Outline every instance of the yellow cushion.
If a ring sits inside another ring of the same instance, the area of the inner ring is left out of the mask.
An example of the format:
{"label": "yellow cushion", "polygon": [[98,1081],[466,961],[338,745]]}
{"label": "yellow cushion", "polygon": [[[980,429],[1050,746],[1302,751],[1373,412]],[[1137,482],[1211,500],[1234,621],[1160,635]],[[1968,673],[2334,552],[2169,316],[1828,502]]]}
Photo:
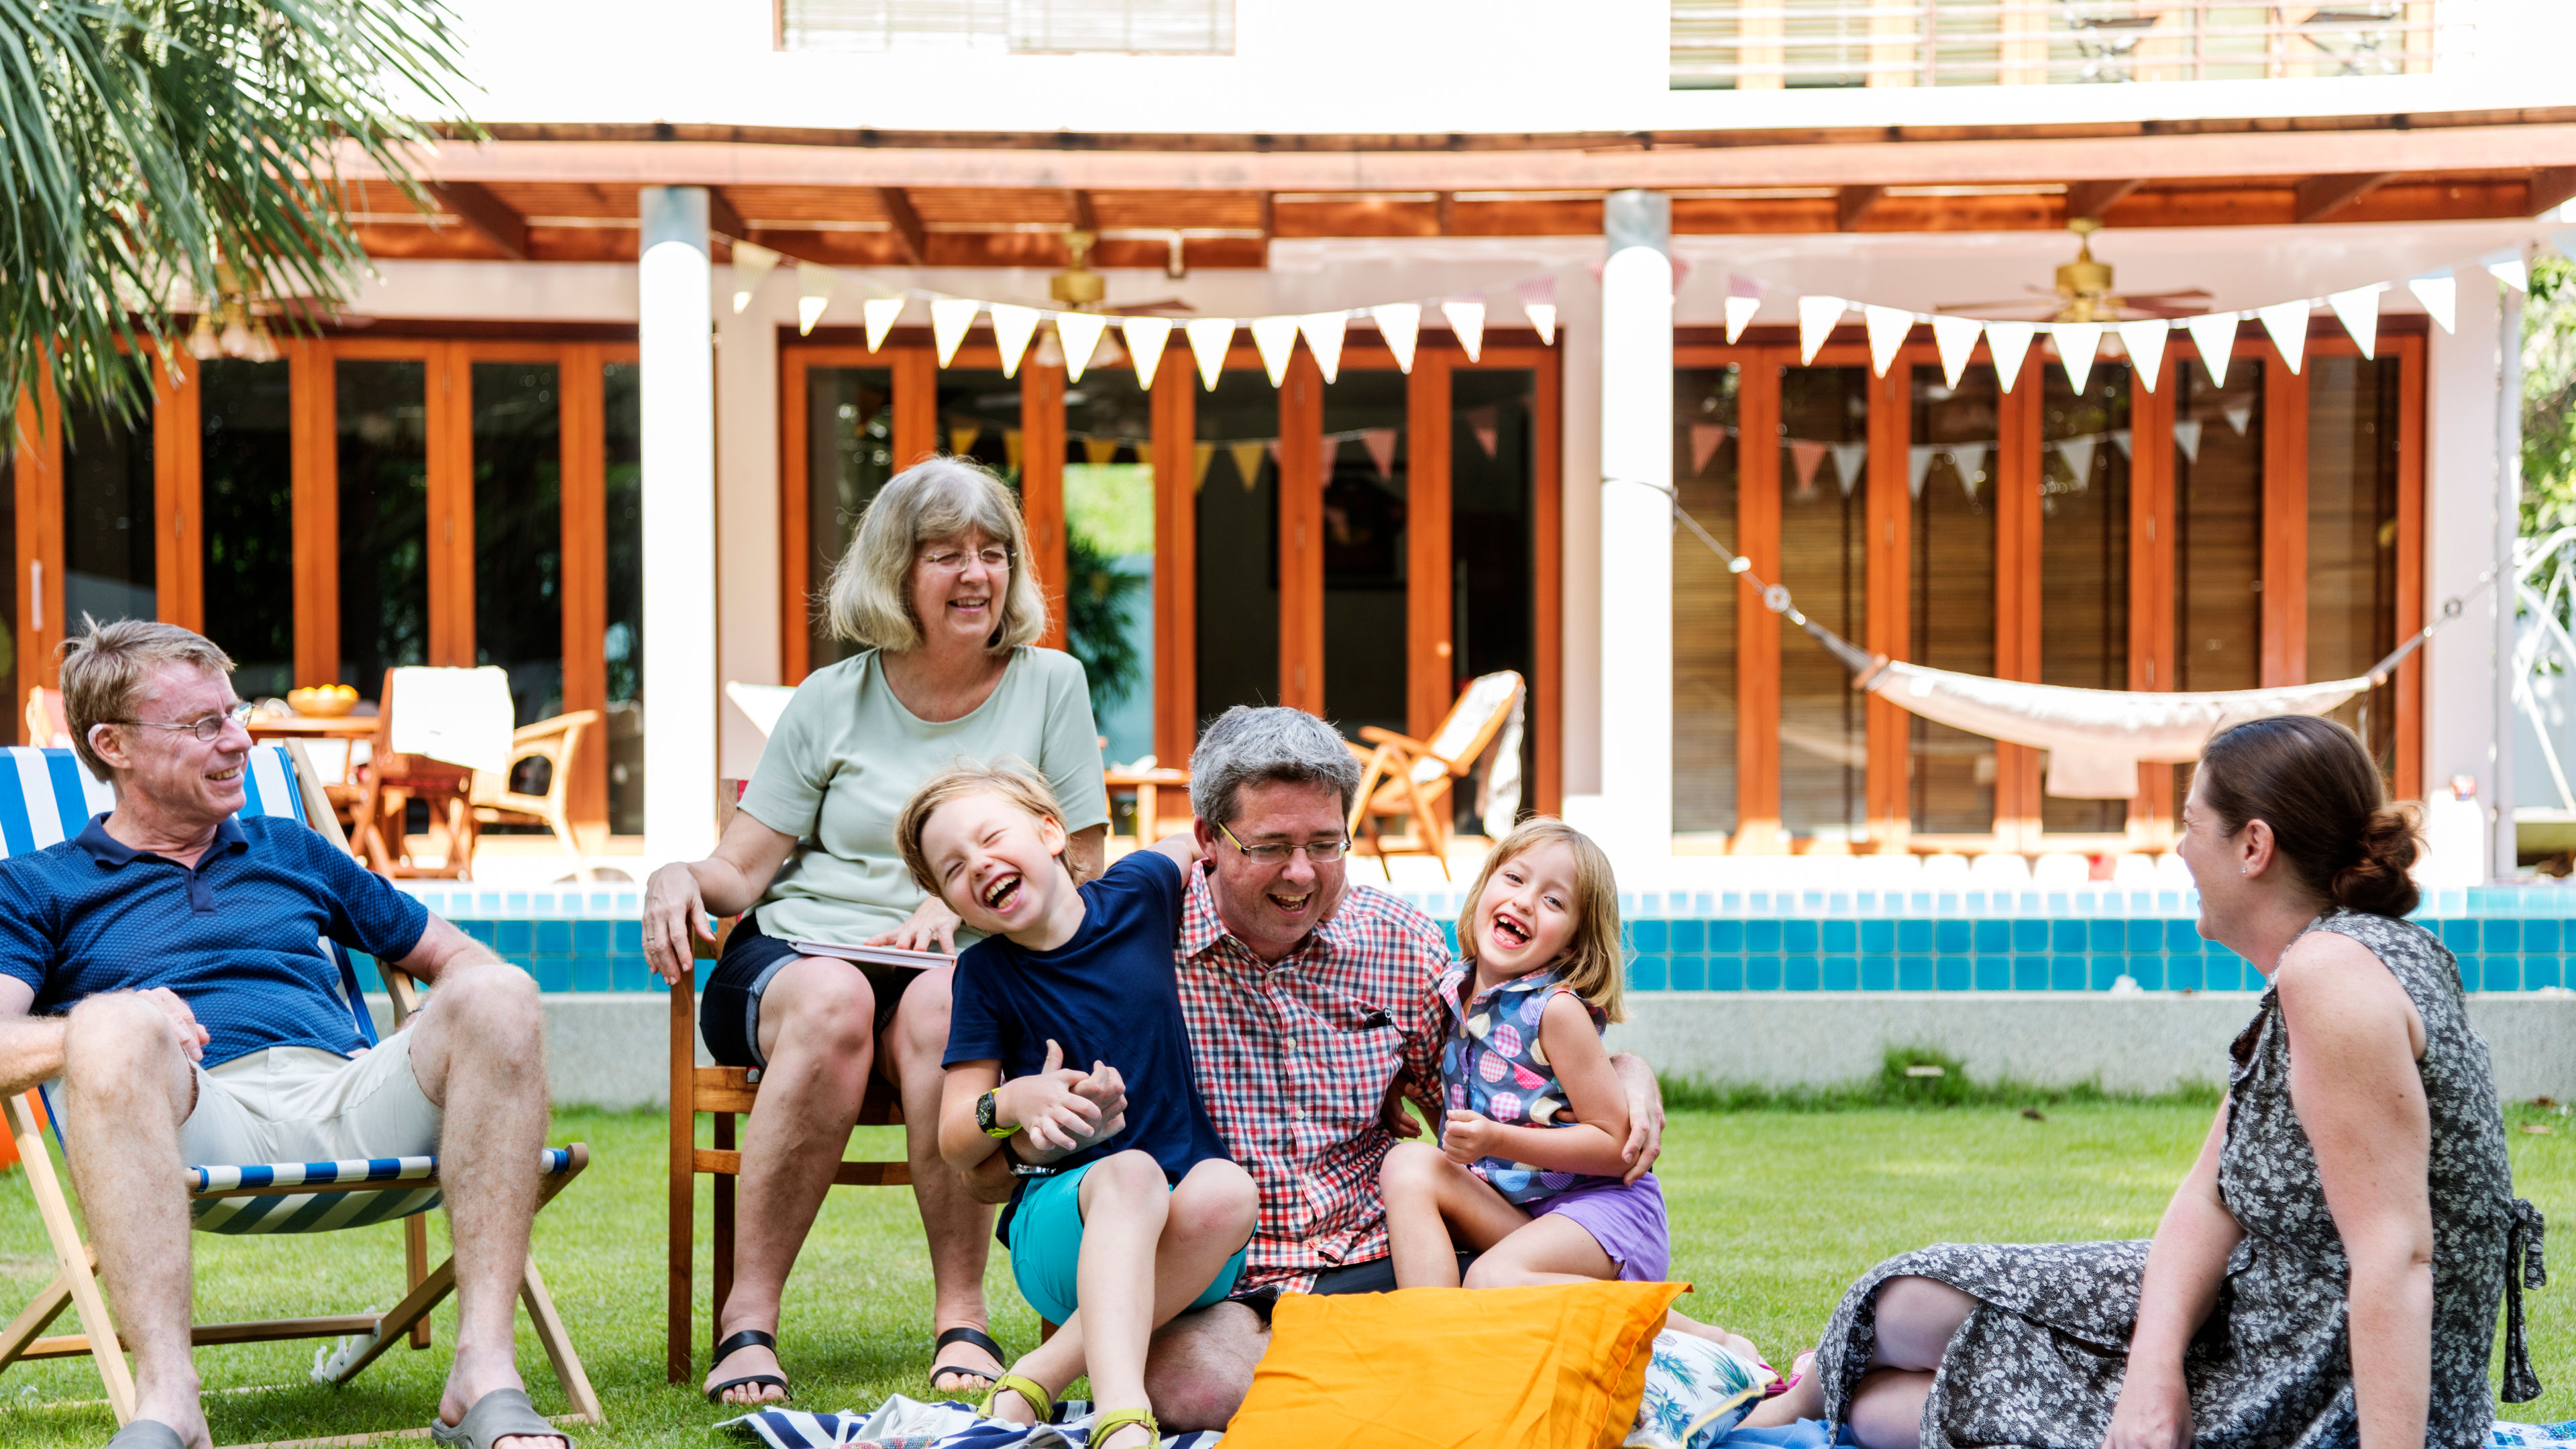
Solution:
{"label": "yellow cushion", "polygon": [[1546,1445],[1553,1449],[1610,1449],[1626,1438],[1638,1409],[1655,1334],[1684,1284],[1599,1282],[1505,1289],[1411,1289],[1381,1294],[1285,1295],[1276,1303],[1272,1337],[1245,1403],[1226,1429],[1226,1449],[1325,1449],[1361,1442],[1376,1448]]}

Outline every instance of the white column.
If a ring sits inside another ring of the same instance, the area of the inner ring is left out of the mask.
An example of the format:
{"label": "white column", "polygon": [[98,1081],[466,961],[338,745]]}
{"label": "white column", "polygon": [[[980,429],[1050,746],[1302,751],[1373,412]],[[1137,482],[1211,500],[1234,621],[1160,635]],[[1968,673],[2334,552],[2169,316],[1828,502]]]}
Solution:
{"label": "white column", "polygon": [[1673,272],[1669,255],[1670,200],[1660,193],[1627,189],[1609,194],[1604,211],[1607,251],[1601,291],[1600,700],[1601,818],[1615,848],[1634,858],[1661,860],[1670,853],[1672,810],[1671,558],[1672,504]]}
{"label": "white column", "polygon": [[640,192],[639,314],[645,757],[645,845],[648,864],[703,857],[713,846],[717,768],[717,587],[715,537],[714,395],[708,191],[701,187],[643,187]]}
{"label": "white column", "polygon": [[2519,342],[2522,328],[2521,293],[2499,288],[2500,298],[2497,398],[2494,415],[2497,432],[2491,560],[2497,579],[2488,596],[2494,674],[2491,682],[2493,721],[2491,788],[2483,793],[2490,813],[2490,878],[2509,878],[2519,871],[2515,811],[2517,803],[2514,663],[2517,606],[2512,564],[2519,527],[2522,372]]}
{"label": "white column", "polygon": [[[725,298],[731,279],[717,294],[717,536],[720,589],[719,682],[781,683],[783,601],[780,578],[780,462],[778,324],[793,319],[791,285],[777,284],[764,288],[743,313],[733,313]],[[720,776],[745,780],[751,775],[766,743],[764,734],[740,709],[720,700]]]}
{"label": "white column", "polygon": [[[2436,631],[2424,648],[2424,785],[2428,795],[2464,775],[2476,781],[2481,802],[2492,800],[2497,786],[2495,763],[2497,658],[2493,592],[2471,597],[2495,549],[2500,387],[2500,310],[2493,285],[2478,268],[2461,269],[2455,332],[2433,329],[2428,348],[2425,610],[2435,618],[2447,598],[2467,598],[2465,616]],[[2491,866],[2483,858],[2474,874],[2484,878]]]}
{"label": "white column", "polygon": [[1600,771],[1601,671],[1601,550],[1600,546],[1601,320],[1598,283],[1584,270],[1569,270],[1556,278],[1561,369],[1561,554],[1562,566],[1561,780],[1565,796],[1582,798],[1568,810],[1597,812],[1602,788]]}

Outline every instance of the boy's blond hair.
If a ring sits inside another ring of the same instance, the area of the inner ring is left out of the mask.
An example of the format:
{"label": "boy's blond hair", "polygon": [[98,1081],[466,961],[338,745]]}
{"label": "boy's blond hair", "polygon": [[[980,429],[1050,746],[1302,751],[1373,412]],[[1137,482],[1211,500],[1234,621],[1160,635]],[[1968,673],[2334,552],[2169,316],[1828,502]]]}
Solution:
{"label": "boy's blond hair", "polygon": [[[908,801],[896,822],[895,835],[899,852],[914,881],[933,896],[946,899],[934,876],[922,842],[930,817],[942,806],[978,794],[996,796],[1038,818],[1052,820],[1063,828],[1063,811],[1047,781],[1032,772],[1008,763],[991,765],[965,760],[927,780]],[[1071,875],[1071,863],[1060,850],[1057,857]]]}
{"label": "boy's blond hair", "polygon": [[1614,871],[1605,852],[1589,837],[1555,817],[1539,816],[1523,822],[1492,848],[1466,895],[1460,913],[1459,947],[1462,958],[1474,964],[1477,953],[1473,927],[1487,883],[1501,866],[1543,844],[1560,841],[1570,847],[1575,860],[1573,915],[1577,926],[1557,969],[1564,983],[1611,1022],[1624,1021],[1621,925]]}

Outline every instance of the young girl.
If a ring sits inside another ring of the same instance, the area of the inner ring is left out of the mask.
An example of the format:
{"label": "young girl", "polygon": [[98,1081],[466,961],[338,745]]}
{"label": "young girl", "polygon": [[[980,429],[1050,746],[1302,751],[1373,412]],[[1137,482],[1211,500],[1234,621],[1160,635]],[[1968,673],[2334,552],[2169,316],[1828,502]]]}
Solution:
{"label": "young girl", "polygon": [[[1460,962],[1435,985],[1449,1033],[1441,1057],[1445,1109],[1439,1144],[1398,1142],[1380,1173],[1398,1286],[1459,1286],[1456,1244],[1479,1249],[1466,1286],[1491,1287],[1587,1280],[1665,1281],[1670,1260],[1666,1212],[1656,1177],[1625,1183],[1626,1104],[1600,1036],[1605,1024],[1621,1019],[1620,929],[1613,869],[1597,844],[1559,820],[1540,816],[1520,825],[1492,850],[1465,899],[1459,926]],[[1753,1354],[1747,1341],[1674,1312],[1667,1324]]]}
{"label": "young girl", "polygon": [[1258,1210],[1254,1183],[1228,1156],[1199,1096],[1174,973],[1185,866],[1197,853],[1185,835],[1125,856],[1096,881],[1077,888],[1063,859],[1067,833],[1047,784],[1015,769],[966,766],[933,777],[898,818],[896,844],[916,880],[987,937],[958,958],[938,1141],[944,1158],[961,1172],[992,1173],[998,1154],[1016,1179],[998,1228],[1023,1296],[1061,1331],[1000,1376],[981,1409],[1023,1424],[1047,1419],[1060,1390],[1087,1370],[1098,1408],[1088,1442],[1103,1449],[1132,1449],[1160,1438],[1142,1383],[1151,1330],[1182,1310],[1223,1300],[1237,1282]]}

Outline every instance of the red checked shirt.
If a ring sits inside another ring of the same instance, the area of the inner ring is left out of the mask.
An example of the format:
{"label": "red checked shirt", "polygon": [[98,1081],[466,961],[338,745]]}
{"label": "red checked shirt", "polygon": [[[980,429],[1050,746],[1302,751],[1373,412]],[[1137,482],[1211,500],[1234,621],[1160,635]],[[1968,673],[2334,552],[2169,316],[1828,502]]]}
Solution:
{"label": "red checked shirt", "polygon": [[1386,1093],[1400,1073],[1436,1093],[1441,1029],[1430,990],[1450,960],[1443,933],[1424,913],[1379,890],[1351,886],[1337,910],[1289,956],[1266,964],[1223,928],[1204,866],[1192,872],[1180,932],[1178,981],[1202,1096],[1218,1131],[1260,1190],[1260,1214],[1239,1287],[1307,1291],[1319,1270],[1382,1258],[1390,1251],[1377,1175],[1395,1137],[1380,1119]]}

